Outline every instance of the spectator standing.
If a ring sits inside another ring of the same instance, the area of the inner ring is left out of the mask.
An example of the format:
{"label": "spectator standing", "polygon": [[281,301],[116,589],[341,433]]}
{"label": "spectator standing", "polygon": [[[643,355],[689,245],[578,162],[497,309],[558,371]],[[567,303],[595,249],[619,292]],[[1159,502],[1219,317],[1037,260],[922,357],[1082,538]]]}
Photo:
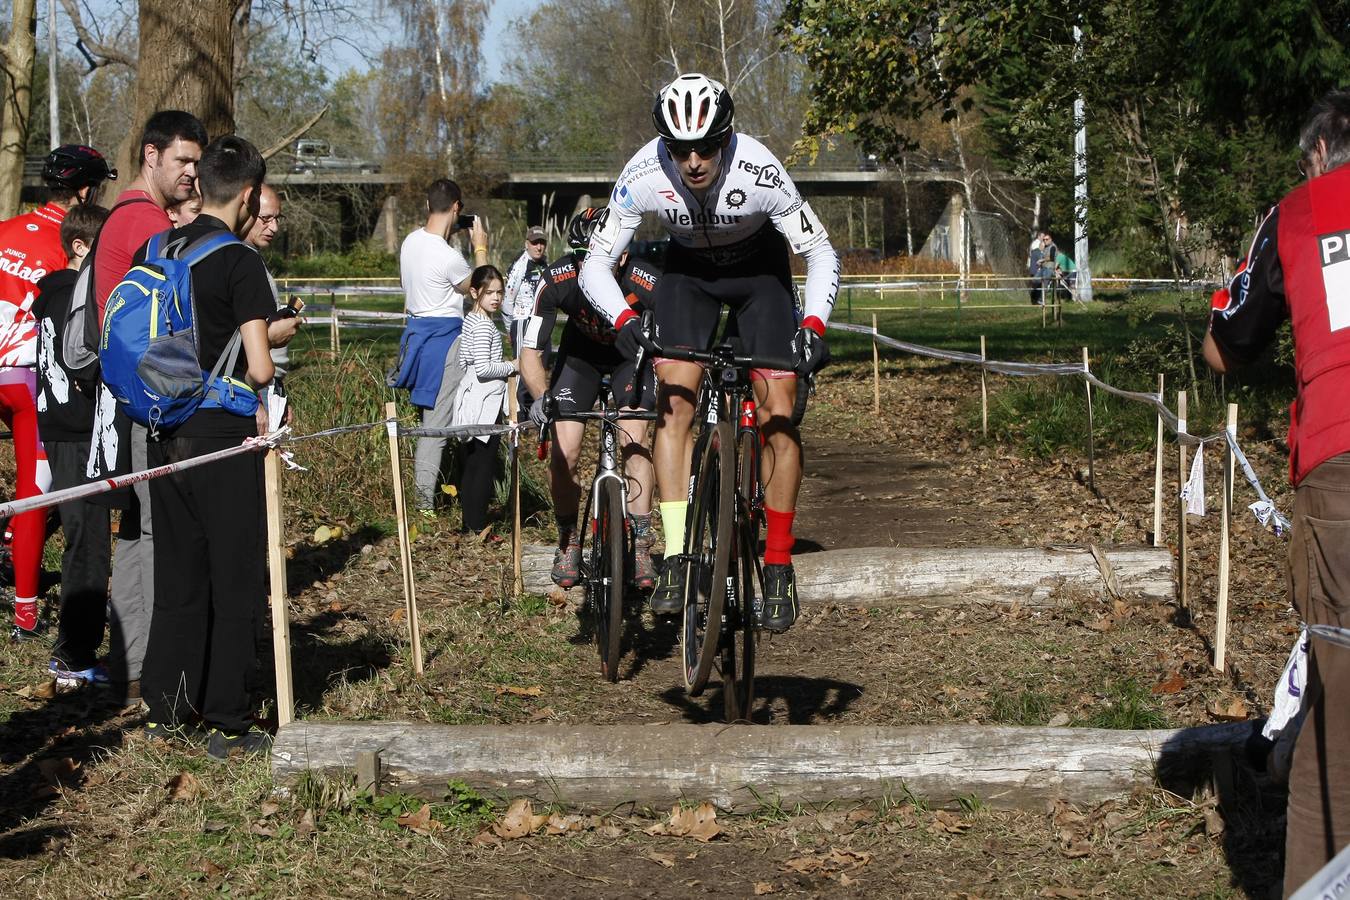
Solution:
{"label": "spectator standing", "polygon": [[[188,201],[197,190],[198,163],[208,139],[204,127],[192,114],[175,110],[156,111],[146,122],[139,141],[139,175],[119,198],[101,231],[93,254],[94,288],[100,328],[108,296],[131,267],[134,256],[150,237],[173,226],[167,210]],[[148,484],[134,485],[127,507],[121,515],[110,590],[110,622],[109,675],[123,689],[127,700],[139,698],[140,680],[154,601],[153,529]],[[107,391],[100,389],[96,404],[96,423],[110,423],[110,427],[97,427],[101,435],[118,435],[112,446],[92,446],[88,475],[93,478],[108,471],[102,464],[137,470],[147,469],[147,430],[125,418]]]}
{"label": "spectator standing", "polygon": [[1041,302],[1053,302],[1055,295],[1055,263],[1058,250],[1055,245],[1052,237],[1048,231],[1041,231],[1039,236],[1040,248],[1040,254],[1037,267],[1037,278]]}
{"label": "spectator standing", "polygon": [[[95,412],[92,397],[81,388],[73,372],[65,366],[60,350],[78,272],[109,212],[98,205],[78,205],[65,216],[60,229],[61,243],[69,261],[67,267],[47,275],[38,283],[40,293],[32,308],[39,334],[37,360],[37,420],[52,473],[52,488],[57,491],[83,484]],[[61,682],[68,684],[104,684],[109,680],[106,667],[97,662],[97,651],[104,639],[111,561],[110,508],[81,498],[58,505],[64,542],[58,632],[48,669]]]}
{"label": "spectator standing", "polygon": [[[1332,91],[1315,104],[1299,139],[1307,181],[1286,195],[1261,223],[1247,256],[1230,285],[1216,293],[1203,353],[1211,367],[1222,373],[1255,360],[1288,318],[1292,326],[1297,397],[1292,407],[1289,438],[1291,478],[1296,490],[1288,558],[1291,600],[1300,617],[1309,625],[1350,626],[1350,424],[1350,408],[1344,399],[1350,383],[1350,167],[1350,92]],[[1306,689],[1303,695],[1304,723],[1295,743],[1289,779],[1284,884],[1285,896],[1291,895],[1350,842],[1350,758],[1344,751],[1350,739],[1350,708],[1342,692],[1350,689],[1350,650],[1315,638],[1311,641]]]}
{"label": "spectator standing", "polygon": [[[500,308],[504,292],[502,275],[494,266],[484,265],[473,270],[470,283],[471,311],[466,317],[456,361],[463,373],[454,400],[453,425],[491,425],[501,422],[507,391],[506,380],[518,371],[518,361],[503,359],[502,336],[493,320]],[[463,439],[459,446],[461,458],[461,481],[462,531],[475,533],[487,528],[487,507],[493,492],[494,466],[500,443],[500,434]]]}
{"label": "spectator standing", "polygon": [[[281,200],[274,188],[264,183],[260,192],[259,209],[245,238],[245,243],[260,253],[271,245],[279,230],[284,217],[281,211]],[[289,356],[288,345],[302,322],[296,315],[275,315],[269,322],[268,333],[275,373],[273,384],[274,389],[283,392],[282,380],[289,368]],[[267,278],[277,310],[284,309],[275,280],[268,269]],[[303,308],[303,302],[297,299],[297,311]]]}
{"label": "spectator standing", "polygon": [[1040,273],[1042,255],[1041,244],[1041,232],[1036,232],[1033,236],[1028,257],[1028,271],[1030,278],[1030,296],[1032,305],[1041,305],[1043,301]]}
{"label": "spectator standing", "polygon": [[[150,710],[147,731],[150,736],[189,738],[196,715],[208,730],[208,753],[224,759],[233,751],[258,752],[270,746],[270,736],[252,727],[248,682],[256,661],[256,634],[265,599],[265,546],[262,509],[262,461],[259,453],[247,453],[152,480],[149,484],[154,520],[160,525],[155,556],[155,604],[144,668],[143,689]],[[243,353],[228,376],[260,390],[273,379],[266,322],[277,310],[261,257],[243,244],[222,247],[194,266],[191,272],[198,338],[198,362],[204,372],[216,364],[237,332],[241,336]],[[232,135],[215,139],[201,156],[199,180],[204,210],[193,224],[170,232],[166,244],[181,239],[188,245],[226,230],[242,236],[256,216],[266,163],[251,143]],[[221,408],[200,408],[176,429],[160,429],[149,443],[149,463],[155,467],[233,447],[266,428],[266,407],[259,405],[256,415],[239,415]]]}
{"label": "spectator standing", "polygon": [[[0,223],[0,418],[12,432],[16,466],[16,497],[22,499],[45,492],[52,482],[49,464],[39,436],[37,400],[37,372],[38,331],[32,308],[40,292],[39,284],[46,275],[65,269],[69,260],[59,230],[69,210],[85,202],[93,202],[103,181],[117,176],[96,149],[68,144],[51,152],[44,161],[42,176],[49,189],[49,201],[38,209]],[[47,510],[35,510],[15,516],[12,524],[15,591],[13,638],[19,640],[31,638],[36,631],[42,548],[45,542]]]}
{"label": "spectator standing", "polygon": [[546,267],[547,235],[542,227],[532,226],[527,229],[524,249],[507,272],[504,298],[502,304],[502,319],[507,328],[512,354],[518,357],[521,346],[521,335],[533,312],[535,294]]}
{"label": "spectator standing", "polygon": [[[486,264],[488,251],[486,227],[480,217],[472,216],[472,223],[461,222],[462,193],[458,185],[447,178],[432,182],[427,193],[427,224],[406,237],[400,249],[400,274],[405,297],[406,322],[393,386],[410,389],[412,403],[422,410],[422,428],[447,428],[452,423],[454,398],[463,371],[457,363],[457,344],[463,324],[464,296],[469,290],[472,270],[461,252],[448,241],[463,225],[467,225],[477,266]],[[413,456],[417,507],[424,517],[433,517],[446,437],[420,437]]]}

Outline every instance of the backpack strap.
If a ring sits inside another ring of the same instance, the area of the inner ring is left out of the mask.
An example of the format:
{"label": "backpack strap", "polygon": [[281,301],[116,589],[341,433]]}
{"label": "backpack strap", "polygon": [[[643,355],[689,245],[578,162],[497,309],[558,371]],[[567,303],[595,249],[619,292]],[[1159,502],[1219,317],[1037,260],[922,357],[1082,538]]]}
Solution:
{"label": "backpack strap", "polygon": [[204,396],[208,397],[217,390],[216,381],[227,373],[233,373],[242,348],[242,334],[237,328],[229,342],[205,380],[206,390]]}
{"label": "backpack strap", "polygon": [[230,231],[215,231],[196,240],[180,249],[177,258],[191,267],[218,250],[233,244],[242,244],[241,240]]}

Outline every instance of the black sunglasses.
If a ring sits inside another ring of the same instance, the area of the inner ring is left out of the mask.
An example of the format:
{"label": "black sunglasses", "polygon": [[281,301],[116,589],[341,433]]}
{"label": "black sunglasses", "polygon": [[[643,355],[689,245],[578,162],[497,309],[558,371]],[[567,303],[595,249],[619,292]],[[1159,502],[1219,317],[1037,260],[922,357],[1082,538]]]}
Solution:
{"label": "black sunglasses", "polygon": [[672,156],[683,159],[696,152],[700,158],[710,159],[719,153],[722,146],[722,139],[707,139],[696,141],[683,141],[665,140],[666,146]]}

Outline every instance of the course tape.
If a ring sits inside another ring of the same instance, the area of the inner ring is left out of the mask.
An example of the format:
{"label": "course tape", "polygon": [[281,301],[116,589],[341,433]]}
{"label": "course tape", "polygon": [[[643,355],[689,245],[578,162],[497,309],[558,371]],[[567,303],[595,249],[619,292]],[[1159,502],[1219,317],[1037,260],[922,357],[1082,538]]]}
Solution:
{"label": "course tape", "polygon": [[1152,406],[1169,430],[1175,433],[1178,443],[1195,446],[1218,440],[1226,442],[1244,476],[1259,499],[1248,507],[1262,526],[1272,528],[1277,535],[1283,535],[1290,527],[1289,520],[1280,513],[1266,492],[1233,434],[1227,430],[1206,436],[1195,436],[1183,431],[1178,416],[1166,406],[1160,394],[1125,390],[1101,381],[1084,363],[1031,363],[988,360],[975,353],[943,350],[890,338],[868,326],[830,322],[828,328],[871,336],[880,345],[912,354],[945,361],[976,365],[998,374],[1023,377],[1036,376],[1082,376],[1090,384],[1113,395]]}

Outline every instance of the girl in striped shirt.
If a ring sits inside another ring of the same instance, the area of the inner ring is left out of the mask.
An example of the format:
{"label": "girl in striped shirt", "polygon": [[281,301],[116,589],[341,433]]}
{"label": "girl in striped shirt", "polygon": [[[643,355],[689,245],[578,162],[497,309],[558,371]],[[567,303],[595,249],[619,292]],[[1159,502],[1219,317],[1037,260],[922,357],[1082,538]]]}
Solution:
{"label": "girl in striped shirt", "polygon": [[[501,421],[507,394],[507,379],[517,372],[517,362],[503,359],[502,336],[494,322],[504,294],[502,273],[492,265],[475,268],[470,277],[471,310],[466,314],[459,344],[458,365],[465,370],[454,400],[453,425],[496,425]],[[493,491],[493,472],[501,435],[466,438],[460,443],[461,473],[460,494],[464,532],[479,532],[487,527],[487,507]]]}

